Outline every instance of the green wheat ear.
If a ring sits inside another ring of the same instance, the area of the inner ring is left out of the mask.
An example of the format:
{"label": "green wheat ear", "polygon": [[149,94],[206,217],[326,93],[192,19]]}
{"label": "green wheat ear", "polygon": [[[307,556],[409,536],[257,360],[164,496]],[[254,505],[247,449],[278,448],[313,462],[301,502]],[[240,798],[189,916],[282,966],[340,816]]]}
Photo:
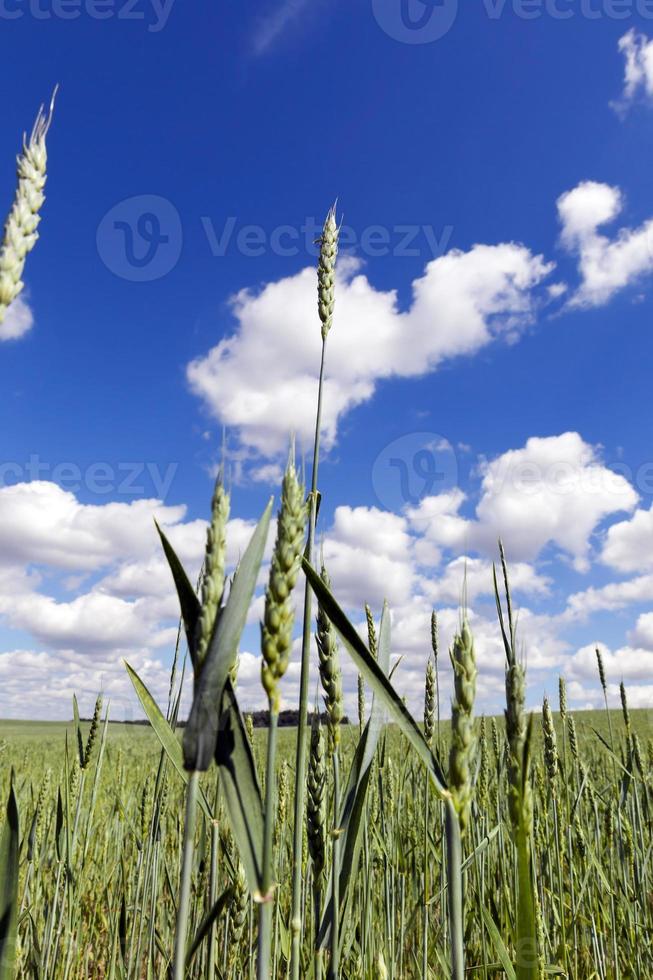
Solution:
{"label": "green wheat ear", "polygon": [[22,291],[24,284],[21,279],[27,254],[32,250],[38,239],[38,227],[40,220],[40,211],[45,200],[46,166],[47,162],[46,137],[51,124],[56,93],[55,89],[47,115],[43,106],[39,110],[29,138],[24,134],[22,151],[17,158],[17,172],[18,184],[13,204],[6,221],[0,255],[0,324],[4,319],[7,309]]}
{"label": "green wheat ear", "polygon": [[322,337],[325,341],[332,325],[335,300],[335,273],[338,245],[339,229],[336,221],[334,204],[327,215],[320,240],[320,249],[318,265],[318,311],[321,324]]}
{"label": "green wheat ear", "polygon": [[[332,755],[340,742],[340,724],[344,715],[342,679],[339,660],[337,634],[323,607],[319,603],[318,607],[316,639],[317,643],[319,672],[323,690],[328,723],[329,750]],[[322,564],[321,577],[325,585],[330,589],[330,581],[326,568]]]}
{"label": "green wheat ear", "polygon": [[202,598],[200,614],[197,620],[195,635],[198,671],[204,662],[213,633],[224,590],[226,550],[226,532],[230,511],[230,497],[223,484],[222,471],[220,471],[215,484],[211,507],[211,518],[207,532],[204,563],[202,578]]}
{"label": "green wheat ear", "polygon": [[475,743],[473,713],[477,673],[473,637],[466,618],[460,632],[454,641],[451,657],[454,674],[454,698],[452,706],[452,736],[449,766],[449,785],[460,820],[461,832],[465,830],[468,823],[472,791],[471,776],[470,772]]}
{"label": "green wheat ear", "polygon": [[307,834],[308,848],[313,865],[315,877],[319,878],[325,866],[326,840],[326,784],[327,778],[325,760],[324,741],[317,709],[313,716],[307,784]]}
{"label": "green wheat ear", "polygon": [[261,628],[261,645],[263,657],[261,669],[262,684],[268,696],[271,711],[276,714],[279,710],[279,682],[287,670],[292,641],[292,632],[294,620],[292,593],[299,574],[301,554],[303,548],[307,516],[304,488],[298,480],[293,459],[291,455],[283,480],[281,505],[278,516],[277,533],[266,592],[264,618]]}

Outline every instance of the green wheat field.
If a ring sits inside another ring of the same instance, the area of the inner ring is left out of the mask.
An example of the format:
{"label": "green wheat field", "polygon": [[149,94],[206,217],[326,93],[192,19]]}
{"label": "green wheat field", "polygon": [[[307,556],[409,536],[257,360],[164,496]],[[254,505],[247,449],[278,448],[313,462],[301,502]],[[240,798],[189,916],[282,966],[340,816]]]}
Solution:
{"label": "green wheat field", "polygon": [[[6,799],[12,768],[23,828],[21,850],[17,977],[166,977],[174,937],[184,805],[182,779],[169,764],[156,736],[144,726],[112,724],[98,733],[87,770],[80,772],[74,724],[0,721],[0,791]],[[555,718],[561,770],[553,781],[548,777],[540,729],[534,733],[534,856],[546,961],[563,963],[562,943],[566,943],[568,974],[577,977],[645,977],[653,975],[651,862],[653,711],[631,711],[631,736],[639,747],[632,778],[622,766],[628,736],[621,713],[587,712]],[[407,754],[404,737],[391,725],[382,738],[368,799],[360,869],[347,922],[342,970],[344,976],[421,977],[424,926],[427,930],[429,976],[447,976],[442,825],[435,805],[433,819],[424,825],[425,782],[422,767]],[[470,976],[513,976],[508,951],[514,931],[515,877],[507,799],[504,720],[486,719],[478,752],[469,834],[465,933]],[[223,899],[215,930],[216,976],[255,976],[257,911],[237,870],[237,855],[213,772],[202,781],[206,799],[217,802],[215,826],[202,814],[193,875],[192,931],[196,933],[210,908],[212,845],[218,877],[213,886]],[[274,909],[273,974],[287,976],[290,951],[291,785],[295,729],[283,729],[280,738],[280,789],[275,827],[280,900]],[[311,976],[311,862],[305,846],[303,861],[307,930],[301,975]],[[342,734],[343,755],[349,760],[359,739],[357,726],[347,726]],[[262,777],[265,754],[265,731],[255,730],[254,753]],[[193,959],[193,976],[206,976],[208,953],[206,942]],[[618,759],[599,740],[610,740],[610,726]],[[441,722],[442,745],[448,738],[449,722]],[[546,975],[563,975],[563,968],[548,966]],[[85,748],[90,725],[81,723]],[[575,740],[568,738],[575,721]]]}

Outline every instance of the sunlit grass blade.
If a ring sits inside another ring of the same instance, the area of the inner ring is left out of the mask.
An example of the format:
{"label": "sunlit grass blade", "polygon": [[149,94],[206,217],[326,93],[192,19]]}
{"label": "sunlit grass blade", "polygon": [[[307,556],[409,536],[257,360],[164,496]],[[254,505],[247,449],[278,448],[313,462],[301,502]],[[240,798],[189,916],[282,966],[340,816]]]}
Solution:
{"label": "sunlit grass blade", "polygon": [[154,522],[161,541],[163,549],[171,571],[177,592],[189,651],[194,669],[196,669],[195,656],[195,637],[196,625],[200,612],[200,601],[182,565],[169,541],[157,522]]}
{"label": "sunlit grass blade", "polygon": [[[175,769],[181,777],[184,783],[188,782],[188,773],[184,767],[182,747],[177,736],[170,726],[147,687],[140,678],[135,670],[125,661],[125,666],[136,693],[153,730]],[[198,798],[199,804],[208,820],[212,820],[212,814],[204,793],[200,788]]]}
{"label": "sunlit grass blade", "polygon": [[10,787],[3,830],[0,839],[0,980],[14,980],[15,972],[16,937],[18,902],[19,850],[20,843],[18,807],[12,779]]}
{"label": "sunlit grass blade", "polygon": [[246,875],[250,892],[256,896],[262,889],[264,822],[262,797],[257,775],[255,763],[243,720],[231,681],[227,679],[224,690],[221,716],[215,754],[215,759],[220,771],[222,789],[232,832],[238,845],[240,856]]}

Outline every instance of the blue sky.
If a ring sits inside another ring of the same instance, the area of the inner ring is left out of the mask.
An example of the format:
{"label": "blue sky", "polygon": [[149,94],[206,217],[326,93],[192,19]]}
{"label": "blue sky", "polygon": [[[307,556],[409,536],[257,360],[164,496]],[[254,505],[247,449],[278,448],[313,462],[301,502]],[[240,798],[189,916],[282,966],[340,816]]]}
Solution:
{"label": "blue sky", "polygon": [[[0,330],[3,437],[0,509],[0,716],[66,717],[73,688],[89,707],[99,686],[112,698],[116,715],[136,713],[120,659],[131,659],[158,694],[164,692],[174,633],[175,600],[154,537],[152,516],[162,518],[193,572],[199,565],[213,472],[226,425],[233,494],[230,557],[235,560],[276,482],[291,428],[307,446],[313,422],[319,331],[315,305],[314,236],[334,198],[343,221],[335,322],[329,342],[321,529],[334,587],[359,622],[363,601],[393,606],[398,686],[419,706],[432,606],[440,611],[444,647],[456,625],[465,564],[480,667],[479,708],[494,711],[501,705],[502,663],[490,593],[490,564],[500,534],[511,557],[532,705],[565,673],[576,708],[597,703],[593,646],[602,642],[614,697],[623,675],[635,705],[653,700],[653,457],[650,420],[650,306],[653,242],[650,167],[653,123],[653,6],[643,0],[452,4],[401,0],[229,3],[140,0],[3,0],[1,73],[8,92],[0,135],[0,183],[8,211],[15,183],[14,157],[39,105],[61,84],[48,144],[48,181],[38,244],[26,262],[25,291]],[[257,648],[258,599],[244,640],[240,682],[244,706],[262,705]],[[284,684],[289,707],[298,682],[295,661]],[[347,689],[353,693],[356,675],[344,665]]]}

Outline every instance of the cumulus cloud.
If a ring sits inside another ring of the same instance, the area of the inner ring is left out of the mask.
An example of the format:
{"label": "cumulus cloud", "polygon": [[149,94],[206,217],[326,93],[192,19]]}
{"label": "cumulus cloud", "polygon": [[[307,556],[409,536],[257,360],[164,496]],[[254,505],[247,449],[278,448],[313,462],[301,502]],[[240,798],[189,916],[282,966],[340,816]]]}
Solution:
{"label": "cumulus cloud", "polygon": [[[82,716],[90,717],[98,693],[102,692],[111,717],[117,720],[132,720],[143,715],[124,667],[111,655],[91,660],[73,651],[60,651],[28,650],[17,648],[0,653],[0,717],[66,719],[71,718],[71,696],[76,693]],[[166,706],[169,684],[169,668],[145,651],[133,650],[130,656],[130,661],[160,705]]]}
{"label": "cumulus cloud", "polygon": [[642,571],[653,568],[653,506],[648,510],[638,509],[630,519],[613,524],[607,531],[601,557],[603,562],[622,572]]}
{"label": "cumulus cloud", "polygon": [[[478,245],[466,252],[453,251],[428,263],[423,275],[413,283],[412,300],[407,310],[401,312],[395,291],[378,291],[359,270],[359,263],[351,259],[340,262],[335,325],[330,336],[323,422],[325,444],[328,449],[335,442],[339,419],[354,406],[371,398],[379,381],[393,377],[415,377],[437,369],[446,359],[475,353],[499,337],[513,339],[533,320],[537,304],[535,289],[554,267],[521,245],[503,244],[494,246]],[[319,330],[305,312],[315,308],[316,270],[306,268],[295,275],[266,285],[261,292],[241,291],[232,302],[237,329],[205,355],[188,364],[187,377],[191,388],[204,402],[211,413],[238,435],[242,444],[268,458],[283,450],[292,431],[305,446],[311,445],[321,340]]]}
{"label": "cumulus cloud", "polygon": [[157,500],[136,500],[129,503],[113,502],[101,505],[80,504],[74,494],[46,480],[0,487],[0,564],[14,563],[50,565],[60,569],[90,570],[119,558],[148,554],[156,543],[155,518],[164,526],[181,521],[186,513],[185,506],[167,507]]}
{"label": "cumulus cloud", "polygon": [[458,513],[465,499],[460,491],[426,498],[416,507],[407,511],[411,525],[440,546],[466,551],[471,548],[487,553],[495,553],[497,538],[502,538],[512,560],[533,561],[550,543],[570,555],[577,570],[587,569],[592,534],[602,520],[610,514],[632,510],[637,502],[637,494],[624,477],[603,466],[596,448],[584,442],[578,433],[568,432],[559,436],[530,438],[523,448],[506,452],[484,466],[479,498],[474,519],[466,519]]}
{"label": "cumulus cloud", "polygon": [[[424,576],[421,581],[424,594],[428,596],[435,605],[461,603],[466,598],[470,603],[481,596],[492,596],[494,592],[492,569],[492,562],[484,559],[464,556],[460,556],[447,563],[445,567],[432,577]],[[523,562],[510,562],[510,582],[512,593],[541,597],[549,596],[551,583],[550,578],[538,572],[533,565]]]}
{"label": "cumulus cloud", "polygon": [[623,208],[623,198],[619,188],[592,181],[584,181],[572,190],[561,195],[557,202],[558,214],[562,226],[561,241],[564,248],[577,256],[581,283],[568,301],[569,307],[591,307],[605,304],[619,291],[638,280],[653,269],[653,218],[634,229],[622,227],[612,239],[597,229],[615,220]]}
{"label": "cumulus cloud", "polygon": [[593,613],[604,611],[615,611],[636,604],[644,602],[653,602],[653,574],[639,576],[623,582],[612,582],[600,587],[591,587],[587,589],[573,594],[569,597],[563,617],[569,620],[584,619]]}
{"label": "cumulus cloud", "polygon": [[[570,658],[567,669],[570,680],[582,682],[587,681],[594,682],[598,680],[598,672],[596,650],[600,650],[607,678],[618,688],[619,681],[637,681],[650,679],[653,672],[653,650],[626,646],[611,651],[605,644],[596,643],[583,646]],[[599,689],[595,694],[601,694]]]}
{"label": "cumulus cloud", "polygon": [[31,308],[23,297],[19,296],[8,308],[3,321],[0,324],[0,341],[5,341],[18,339],[25,335],[32,328],[34,320]]}

